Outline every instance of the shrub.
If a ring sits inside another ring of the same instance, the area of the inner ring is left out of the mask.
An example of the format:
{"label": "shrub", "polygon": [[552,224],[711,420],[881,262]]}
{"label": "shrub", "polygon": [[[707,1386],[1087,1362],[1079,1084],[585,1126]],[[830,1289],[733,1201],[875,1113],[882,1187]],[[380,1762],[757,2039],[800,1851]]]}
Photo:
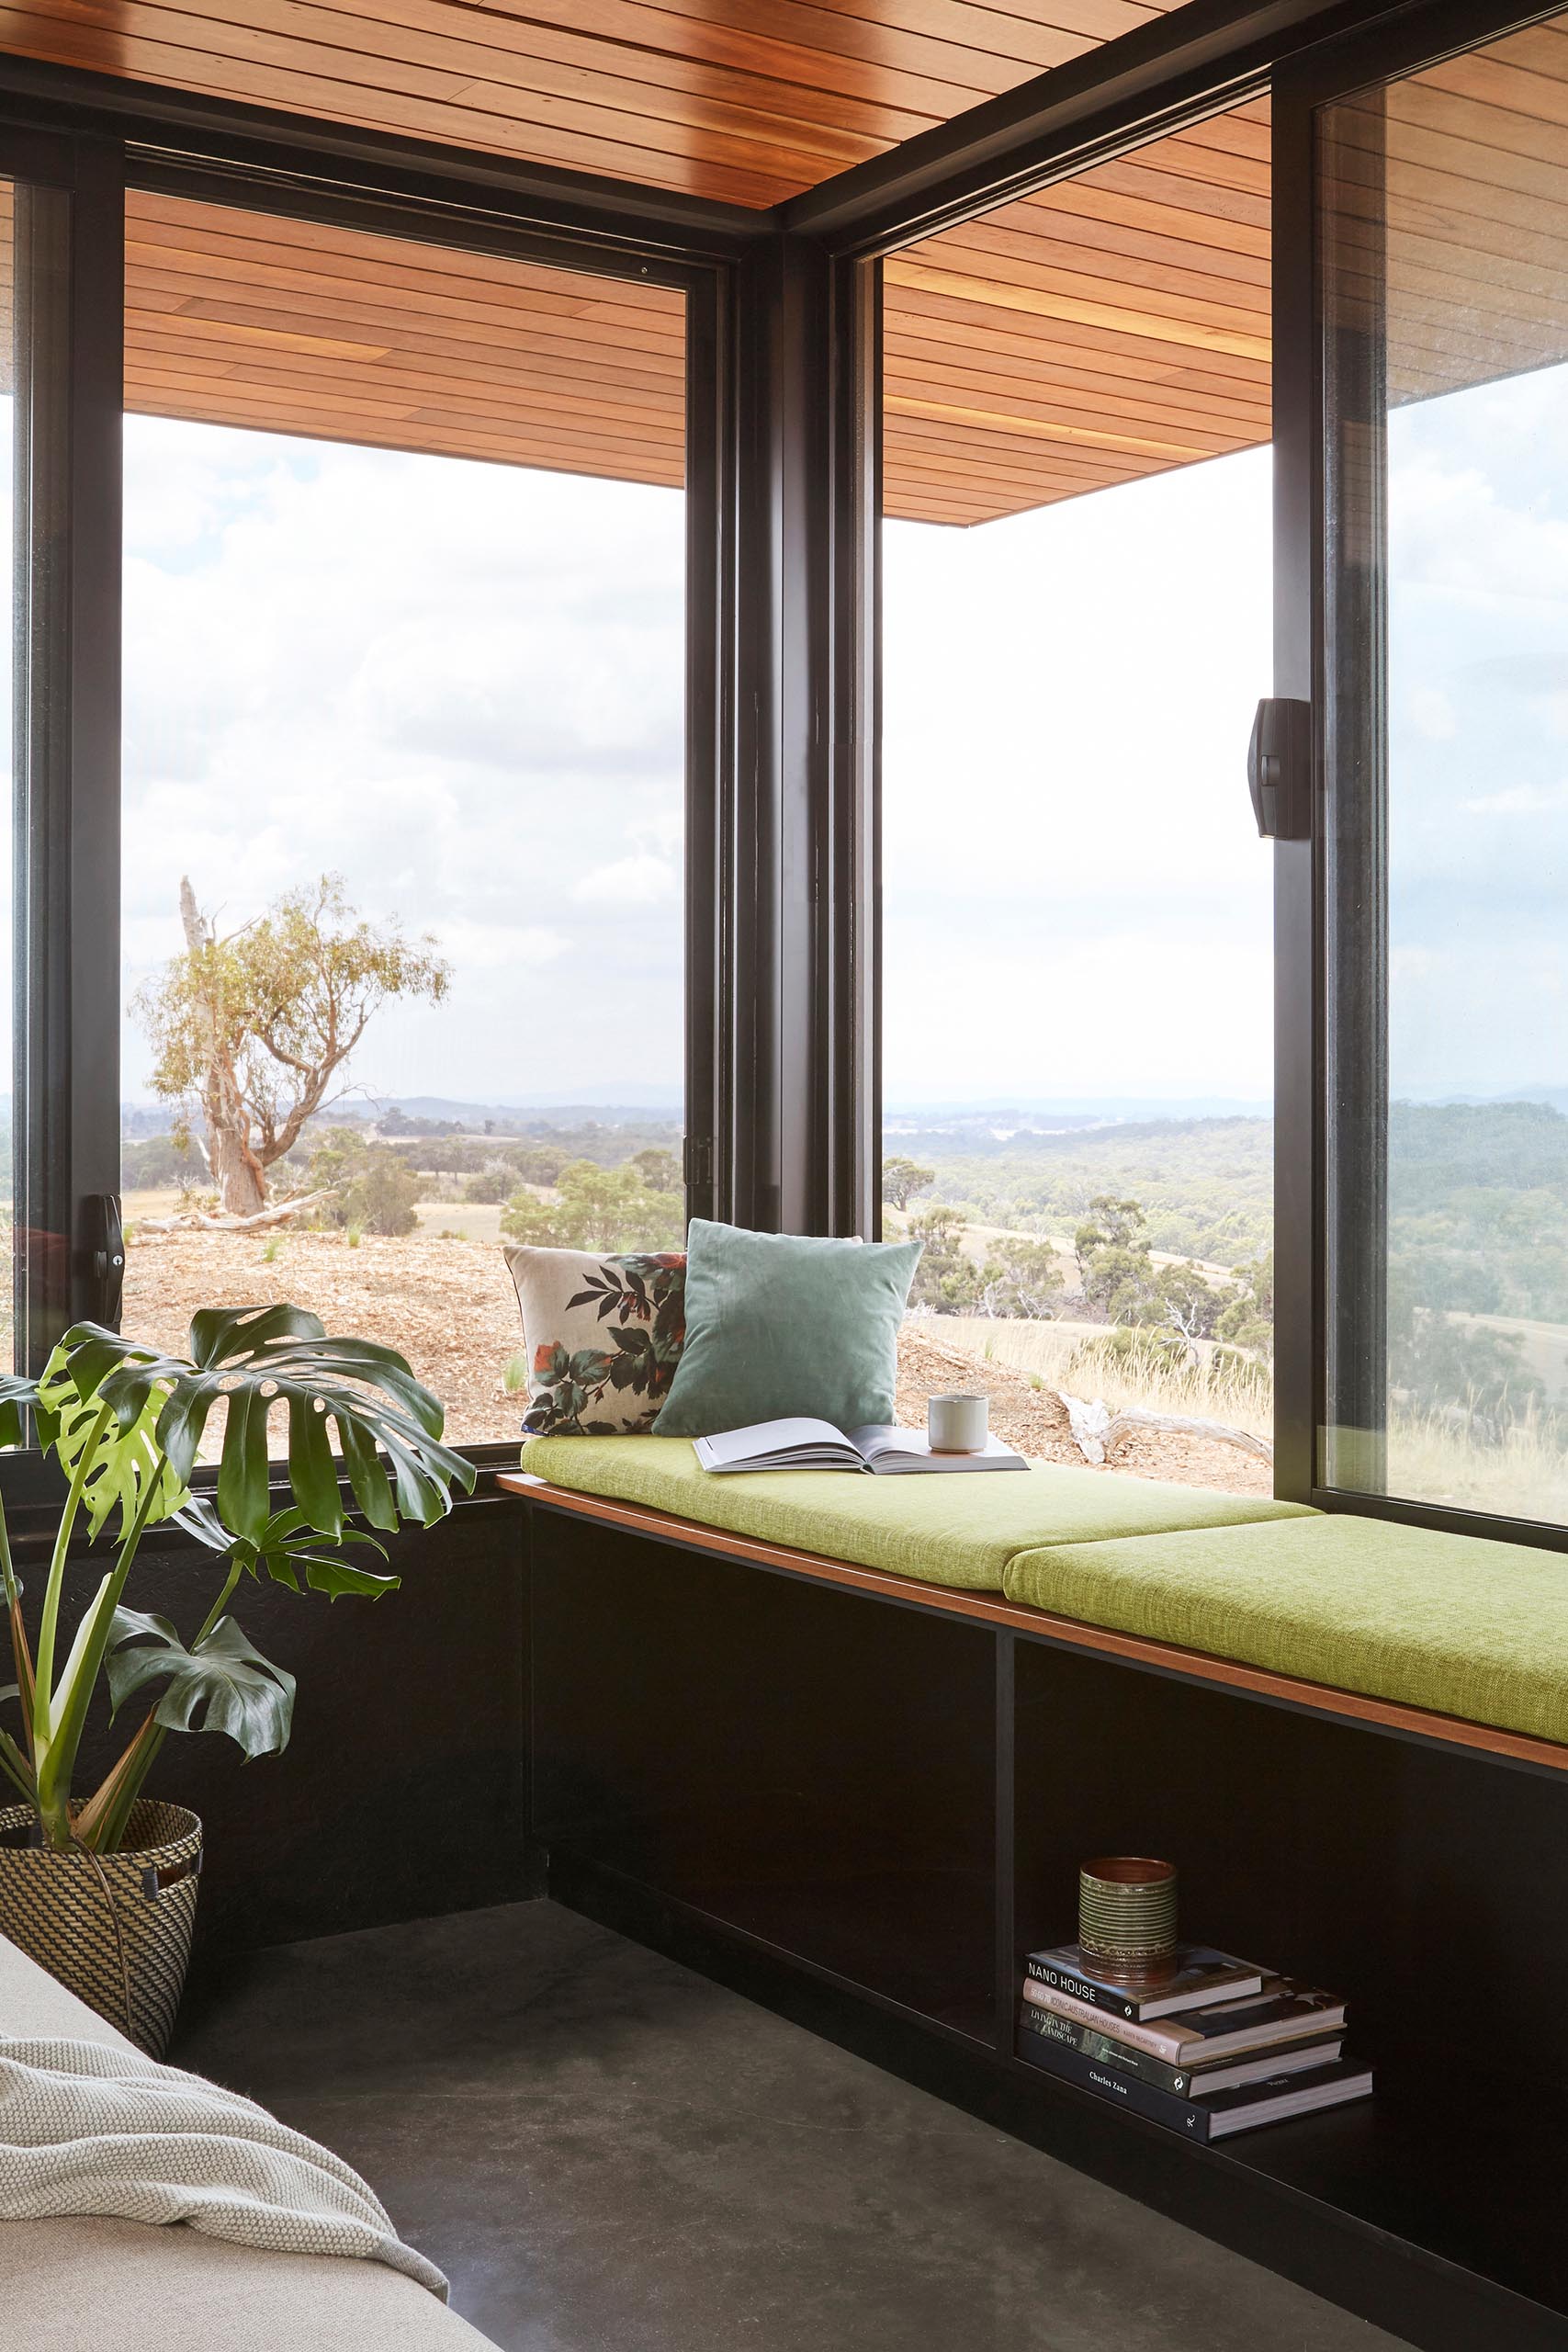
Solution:
{"label": "shrub", "polygon": [[485,1205],[504,1204],[513,1191],[514,1180],[503,1168],[491,1166],[468,1176],[462,1184],[461,1198],[466,1204]]}
{"label": "shrub", "polygon": [[608,1170],[584,1159],[564,1168],[553,1200],[519,1191],[504,1207],[501,1222],[503,1236],[534,1246],[626,1251],[657,1251],[680,1248],[685,1222],[680,1193],[649,1191],[633,1165]]}
{"label": "shrub", "polygon": [[343,1133],[321,1144],[311,1157],[308,1179],[310,1189],[335,1187],[333,1197],[320,1204],[318,1220],[327,1227],[352,1228],[398,1238],[416,1230],[415,1204],[423,1195],[421,1179],[395,1149],[352,1133]]}

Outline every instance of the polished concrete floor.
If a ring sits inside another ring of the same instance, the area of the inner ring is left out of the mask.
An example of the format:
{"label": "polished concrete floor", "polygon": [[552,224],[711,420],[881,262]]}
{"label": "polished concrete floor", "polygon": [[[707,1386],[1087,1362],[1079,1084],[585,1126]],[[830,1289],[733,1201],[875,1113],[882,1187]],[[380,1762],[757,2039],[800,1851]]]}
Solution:
{"label": "polished concrete floor", "polygon": [[250,1960],[196,2004],[172,2057],[250,2093],[362,2168],[405,2234],[449,2272],[454,2306],[507,2352],[1393,2352],[1395,2340],[727,1991],[552,1905],[538,1902],[276,1949]]}

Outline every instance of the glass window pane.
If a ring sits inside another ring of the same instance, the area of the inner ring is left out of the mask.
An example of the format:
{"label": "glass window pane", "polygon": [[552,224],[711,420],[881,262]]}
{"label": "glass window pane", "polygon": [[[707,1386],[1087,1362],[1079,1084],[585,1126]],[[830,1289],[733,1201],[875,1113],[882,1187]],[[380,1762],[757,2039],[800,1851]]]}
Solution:
{"label": "glass window pane", "polygon": [[588,1247],[659,1249],[680,1241],[683,1056],[683,307],[679,294],[234,210],[136,196],[129,229],[124,907],[124,1196],[130,1232],[123,1328],[175,1345],[196,1306],[287,1299],[403,1351],[448,1406],[448,1434],[464,1443],[517,1437],[522,1332],[502,1249],[507,1237]]}
{"label": "glass window pane", "polygon": [[1328,947],[1330,979],[1329,1404],[1324,1474],[1339,1486],[1550,1521],[1568,1518],[1568,162],[1561,122],[1568,15],[1326,110],[1321,143],[1328,377]]}
{"label": "glass window pane", "polygon": [[1243,763],[1255,706],[1270,675],[1270,136],[1268,106],[1253,102],[908,248],[886,262],[884,619],[883,1193],[887,1231],[919,1230],[927,1243],[903,1340],[903,1410],[919,1419],[933,1389],[985,1386],[1000,1433],[1042,1458],[1265,1494],[1272,1484],[1272,865],[1249,810]]}

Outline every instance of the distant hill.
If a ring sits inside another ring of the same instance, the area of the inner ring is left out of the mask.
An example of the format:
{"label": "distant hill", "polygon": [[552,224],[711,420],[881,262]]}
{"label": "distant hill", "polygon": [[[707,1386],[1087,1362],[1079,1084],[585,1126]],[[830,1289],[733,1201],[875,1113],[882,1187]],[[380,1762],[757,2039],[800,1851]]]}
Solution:
{"label": "distant hill", "polygon": [[896,1151],[934,1170],[934,1183],[920,1199],[942,1199],[972,1210],[975,1221],[1069,1236],[1098,1193],[1136,1199],[1146,1212],[1148,1238],[1153,1249],[1233,1266],[1269,1247],[1272,1234],[1272,1121],[1257,1117],[1193,1118],[1103,1124],[1074,1130],[1023,1129],[999,1136],[982,1122],[947,1128],[930,1126],[886,1136]]}

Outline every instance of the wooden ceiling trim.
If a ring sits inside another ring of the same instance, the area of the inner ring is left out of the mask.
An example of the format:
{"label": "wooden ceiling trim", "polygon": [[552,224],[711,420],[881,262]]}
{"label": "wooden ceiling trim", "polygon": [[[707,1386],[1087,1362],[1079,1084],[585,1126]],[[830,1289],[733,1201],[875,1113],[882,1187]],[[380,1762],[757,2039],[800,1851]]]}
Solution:
{"label": "wooden ceiling trim", "polygon": [[[1101,335],[1070,322],[1007,317],[1007,329],[998,327],[965,305],[901,288],[897,307],[889,310],[891,345],[905,340],[948,346],[981,364],[1021,368],[1040,381],[1042,368],[1060,372],[1066,381],[1145,382],[1215,400],[1241,396],[1269,403],[1270,377],[1266,366],[1230,355],[1178,355],[1168,345],[1137,345],[1132,337]],[[1013,332],[1021,324],[1032,332]]]}
{"label": "wooden ceiling trim", "polygon": [[[1267,241],[1272,212],[1266,171],[1261,187],[1239,187],[1144,164],[1134,157],[1099,168],[1094,174],[1064,183],[1048,193],[1061,209],[1096,217],[1137,222],[1155,220],[1167,210],[1184,222],[1199,223],[1224,242],[1227,223],[1254,230]],[[1183,232],[1196,236],[1201,232],[1196,226]]]}
{"label": "wooden ceiling trim", "polygon": [[900,368],[888,372],[888,397],[906,401],[926,399],[971,409],[981,416],[1040,413],[1069,422],[1113,422],[1134,435],[1193,444],[1201,447],[1269,436],[1269,411],[1242,403],[1193,403],[1183,410],[1140,391],[1090,394],[1063,387],[1059,382],[1021,388],[1013,379],[1000,380],[932,368],[906,371]]}
{"label": "wooden ceiling trim", "polygon": [[[330,364],[343,356],[316,348],[248,356],[245,360],[213,356],[211,350],[161,339],[142,344],[136,369],[136,382],[279,386],[305,394],[317,386],[349,398],[359,389],[374,399],[423,409],[453,388],[448,374],[379,362],[369,376],[351,355],[338,368]],[[585,379],[576,383],[545,380],[479,384],[465,379],[452,413],[490,417],[498,424],[528,420],[548,429],[563,419],[588,427],[600,425],[637,438],[657,437],[672,420],[679,438],[679,414],[661,393],[635,386],[607,384]]]}
{"label": "wooden ceiling trim", "polygon": [[1006,348],[976,347],[960,334],[945,341],[933,330],[944,322],[909,316],[886,340],[885,367],[904,379],[966,385],[1003,393],[1015,390],[1026,397],[1065,398],[1086,402],[1124,401],[1141,408],[1199,417],[1218,406],[1266,416],[1269,406],[1267,377],[1222,377],[1211,373],[1111,359],[1089,346],[1041,340],[1018,356],[1014,337]]}
{"label": "wooden ceiling trim", "polygon": [[[147,281],[199,275],[205,284],[270,285],[329,305],[348,296],[399,321],[416,305],[422,315],[472,325],[477,334],[502,329],[521,311],[563,329],[618,307],[594,289],[607,282],[561,272],[520,273],[511,285],[502,274],[469,273],[463,266],[470,256],[458,255],[451,272],[400,264],[394,244],[386,267],[344,263],[342,254],[258,239],[243,241],[217,234],[198,241],[174,222],[136,220],[128,239],[128,265]],[[665,302],[634,297],[632,314],[675,347],[681,342],[682,311],[680,295],[657,288]]]}
{"label": "wooden ceiling trim", "polygon": [[965,301],[980,311],[997,308],[1108,330],[1129,336],[1140,344],[1165,344],[1267,363],[1270,355],[1269,338],[1256,332],[1249,319],[1205,304],[1206,316],[1183,315],[1174,311],[1148,311],[1094,299],[1079,289],[1096,283],[1087,278],[1070,286],[999,281],[983,282],[947,267],[933,267],[903,255],[886,266],[893,284]]}
{"label": "wooden ceiling trim", "polygon": [[1181,462],[1216,454],[1233,446],[1233,435],[1193,427],[1158,429],[1151,420],[1112,419],[1100,410],[1101,423],[1090,425],[1080,416],[1063,413],[1060,404],[1045,400],[1012,402],[1001,407],[953,398],[938,399],[932,390],[918,394],[896,390],[887,395],[888,413],[1086,447],[1124,451]]}
{"label": "wooden ceiling trim", "polygon": [[923,463],[996,495],[1043,481],[1068,484],[1076,491],[1091,489],[1107,482],[1168,469],[1169,460],[1122,450],[1108,451],[1062,444],[1046,446],[1017,437],[1001,429],[960,432],[948,425],[918,418],[890,419],[890,430],[899,447],[917,453]]}
{"label": "wooden ceiling trim", "polygon": [[126,403],[132,411],[222,425],[676,486],[684,476],[683,300],[671,288],[606,280],[495,255],[446,251],[359,232],[135,192],[128,199]]}
{"label": "wooden ceiling trim", "polygon": [[244,264],[217,251],[205,267],[197,256],[182,256],[163,245],[143,243],[134,233],[128,241],[128,274],[148,288],[189,292],[198,277],[204,300],[241,292],[253,298],[270,292],[286,297],[304,312],[393,332],[413,320],[439,326],[456,341],[466,338],[480,345],[490,336],[515,332],[520,321],[536,319],[561,328],[580,327],[589,320],[590,311],[571,292],[554,297],[536,288],[520,288],[516,303],[497,302],[490,287],[468,295],[456,289],[440,299],[425,287],[384,284],[374,272],[352,293],[321,273],[299,268],[287,262]]}
{"label": "wooden ceiling trim", "polygon": [[1110,301],[1151,299],[1179,311],[1190,302],[1214,303],[1261,315],[1269,310],[1269,270],[1268,261],[1245,251],[1226,255],[1156,235],[1102,230],[1080,242],[1063,233],[1060,215],[1040,215],[1032,206],[1030,220],[1004,227],[977,222],[953,233],[942,251],[944,262],[973,254],[976,272],[991,282],[1048,283],[1047,272],[1060,273],[1066,281],[1082,280],[1102,289]]}
{"label": "wooden ceiling trim", "polygon": [[656,355],[583,345],[565,353],[542,351],[530,336],[525,358],[476,358],[471,349],[443,344],[440,339],[403,334],[394,345],[320,335],[298,329],[236,322],[167,306],[164,297],[154,306],[140,297],[136,303],[138,345],[150,348],[186,347],[209,358],[243,366],[247,356],[263,358],[268,350],[309,348],[323,355],[394,357],[398,365],[420,367],[434,378],[447,379],[454,356],[462,360],[464,377],[476,382],[537,384],[613,382],[637,386],[678,407],[682,394],[683,376],[658,365]]}
{"label": "wooden ceiling trim", "polygon": [[368,386],[357,376],[338,389],[322,370],[290,379],[283,370],[256,370],[242,378],[223,379],[208,370],[152,365],[137,370],[133,384],[139,411],[143,392],[189,403],[221,399],[225,424],[264,422],[266,430],[294,430],[291,420],[306,413],[333,413],[351,427],[358,418],[362,444],[424,454],[423,436],[400,437],[394,428],[423,423],[448,434],[472,430],[497,447],[531,452],[522,462],[541,462],[539,453],[556,445],[598,449],[607,456],[649,457],[680,465],[656,419],[607,419],[569,410],[559,418],[536,408],[521,418],[502,404],[477,401],[468,393],[447,404],[433,405],[423,390],[405,394],[390,387]]}
{"label": "wooden ceiling trim", "polygon": [[1077,495],[1119,481],[1136,479],[1163,468],[1129,459],[1077,467],[1059,461],[1032,463],[1017,449],[988,443],[983,447],[974,437],[963,446],[933,437],[901,435],[897,442],[905,479],[944,484],[950,490],[977,496],[999,511],[1021,510],[1059,496]]}

